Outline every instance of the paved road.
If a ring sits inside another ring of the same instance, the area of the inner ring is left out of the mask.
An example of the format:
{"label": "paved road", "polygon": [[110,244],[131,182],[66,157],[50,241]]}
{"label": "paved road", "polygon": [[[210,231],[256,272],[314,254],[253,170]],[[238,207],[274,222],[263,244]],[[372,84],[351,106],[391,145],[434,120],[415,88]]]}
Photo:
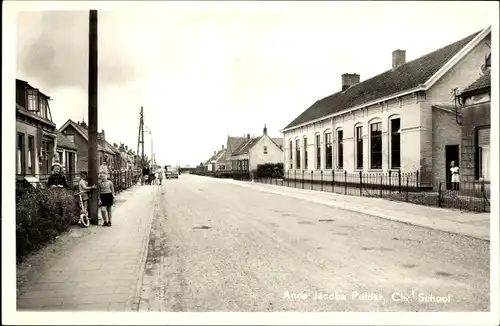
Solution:
{"label": "paved road", "polygon": [[[401,311],[489,311],[489,242],[349,212],[291,197],[263,192],[208,178],[183,175],[177,180],[167,180],[156,196],[161,196],[153,220],[139,311]],[[428,299],[441,297],[452,302],[419,302],[424,296]],[[316,299],[316,292],[328,296],[322,300]]]}

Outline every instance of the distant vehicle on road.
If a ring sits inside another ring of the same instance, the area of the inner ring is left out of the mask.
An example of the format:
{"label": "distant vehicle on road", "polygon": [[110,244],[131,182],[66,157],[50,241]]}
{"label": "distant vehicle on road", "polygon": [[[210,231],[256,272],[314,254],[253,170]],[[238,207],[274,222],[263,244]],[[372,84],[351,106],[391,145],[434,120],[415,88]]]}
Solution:
{"label": "distant vehicle on road", "polygon": [[176,167],[166,166],[166,178],[169,179],[173,178],[178,179],[179,177],[179,172],[177,168]]}

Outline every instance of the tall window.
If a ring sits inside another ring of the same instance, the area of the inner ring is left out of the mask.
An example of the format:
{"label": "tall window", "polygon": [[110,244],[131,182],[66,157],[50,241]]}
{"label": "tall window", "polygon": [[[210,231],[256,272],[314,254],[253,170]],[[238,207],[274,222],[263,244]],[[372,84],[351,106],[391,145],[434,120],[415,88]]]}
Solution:
{"label": "tall window", "polygon": [[332,155],[332,133],[328,133],[326,134],[325,135],[325,147],[326,165],[325,169],[332,169],[333,162]]}
{"label": "tall window", "polygon": [[30,174],[34,174],[35,172],[34,165],[35,159],[34,154],[35,156],[34,149],[34,137],[32,136],[28,136],[28,173]]}
{"label": "tall window", "polygon": [[38,91],[35,89],[28,89],[27,92],[27,107],[29,111],[37,111],[39,110],[38,101]]}
{"label": "tall window", "polygon": [[478,173],[477,177],[486,180],[490,180],[490,128],[482,128],[477,130],[477,136],[476,134],[477,139],[478,151],[478,156],[479,162],[476,163]]}
{"label": "tall window", "polygon": [[382,133],[381,122],[371,124],[370,136],[371,146],[371,164],[370,169],[382,169]]}
{"label": "tall window", "polygon": [[47,115],[48,107],[48,103],[46,99],[40,96],[39,97],[39,110],[40,110],[38,114],[40,116],[43,118],[48,119],[48,113]]}
{"label": "tall window", "polygon": [[337,164],[338,168],[343,169],[343,132],[344,131],[340,130],[338,132],[337,130],[338,149],[338,157],[337,155],[338,160]]}
{"label": "tall window", "polygon": [[401,156],[400,151],[401,147],[400,140],[400,119],[398,118],[399,119],[394,119],[390,120],[391,126],[391,168],[400,168],[401,166]]}
{"label": "tall window", "polygon": [[290,169],[293,169],[293,144],[291,139],[289,142],[289,157],[290,165]]}
{"label": "tall window", "polygon": [[321,169],[321,150],[320,135],[316,135],[316,169]]}
{"label": "tall window", "polygon": [[304,153],[304,169],[307,170],[308,168],[308,157],[307,142],[307,138],[305,138],[303,139]]}
{"label": "tall window", "polygon": [[358,126],[357,128],[356,126],[356,168],[358,169],[362,169],[363,167],[363,128],[362,126]]}
{"label": "tall window", "polygon": [[49,161],[50,146],[48,142],[49,141],[43,140],[42,143],[42,168],[42,173],[46,174],[50,173],[50,159]]}
{"label": "tall window", "polygon": [[25,163],[24,142],[24,134],[18,133],[17,136],[17,142],[16,163],[16,173],[19,174],[25,174]]}
{"label": "tall window", "polygon": [[296,169],[300,169],[301,168],[300,159],[301,161],[300,148],[300,140],[298,139],[296,139]]}

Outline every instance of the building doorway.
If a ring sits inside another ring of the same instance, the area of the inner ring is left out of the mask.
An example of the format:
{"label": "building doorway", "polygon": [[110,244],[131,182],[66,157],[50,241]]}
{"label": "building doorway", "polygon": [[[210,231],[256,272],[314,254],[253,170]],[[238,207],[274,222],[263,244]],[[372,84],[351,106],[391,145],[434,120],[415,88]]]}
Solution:
{"label": "building doorway", "polygon": [[446,183],[446,187],[447,191],[452,189],[451,179],[451,175],[450,166],[452,161],[454,161],[456,166],[460,168],[459,151],[459,145],[446,145],[445,148],[445,169]]}

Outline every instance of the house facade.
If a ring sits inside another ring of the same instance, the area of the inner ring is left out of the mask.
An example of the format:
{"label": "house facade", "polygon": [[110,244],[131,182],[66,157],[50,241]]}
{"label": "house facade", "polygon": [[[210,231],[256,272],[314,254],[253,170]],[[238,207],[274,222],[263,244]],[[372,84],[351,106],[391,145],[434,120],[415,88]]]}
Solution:
{"label": "house facade", "polygon": [[491,182],[491,172],[490,142],[491,122],[491,83],[490,56],[488,56],[482,70],[482,75],[473,83],[460,94],[461,102],[461,119],[462,133],[461,146],[460,169],[460,177],[461,181],[482,181]]}
{"label": "house facade", "polygon": [[54,161],[57,135],[56,125],[52,120],[49,103],[50,97],[44,94],[25,81],[16,79],[16,179],[22,179],[26,176],[37,178],[40,181],[45,181],[51,172],[51,167]]}
{"label": "house facade", "polygon": [[57,161],[62,165],[69,184],[73,184],[79,180],[79,176],[77,174],[77,168],[76,164],[77,156],[77,146],[73,143],[60,132],[57,135],[56,149],[57,155]]}
{"label": "house facade", "polygon": [[256,137],[250,137],[250,135],[236,148],[232,152],[230,159],[233,170],[238,171],[251,171],[256,170],[259,164],[272,163],[283,163],[283,152],[282,145],[280,145],[280,138],[272,138],[267,135],[267,126],[264,126],[262,136]]}
{"label": "house facade", "polygon": [[[77,171],[88,171],[88,127],[85,122],[75,122],[70,119],[58,130],[63,134],[73,143],[77,146]],[[104,160],[106,153],[110,156],[110,152],[105,150],[98,142],[98,162],[100,166]]]}
{"label": "house facade", "polygon": [[421,185],[431,186],[439,180],[444,180],[448,169],[447,162],[451,160],[459,161],[461,128],[456,119],[456,111],[450,104],[450,90],[457,88],[463,89],[476,80],[478,69],[490,50],[491,27],[407,63],[406,51],[396,49],[392,54],[392,69],[362,82],[358,74],[342,74],[342,88],[336,93],[317,101],[282,130],[284,136],[285,172],[297,172],[308,171],[306,178],[323,172],[386,172],[390,171],[409,172],[419,171]]}

